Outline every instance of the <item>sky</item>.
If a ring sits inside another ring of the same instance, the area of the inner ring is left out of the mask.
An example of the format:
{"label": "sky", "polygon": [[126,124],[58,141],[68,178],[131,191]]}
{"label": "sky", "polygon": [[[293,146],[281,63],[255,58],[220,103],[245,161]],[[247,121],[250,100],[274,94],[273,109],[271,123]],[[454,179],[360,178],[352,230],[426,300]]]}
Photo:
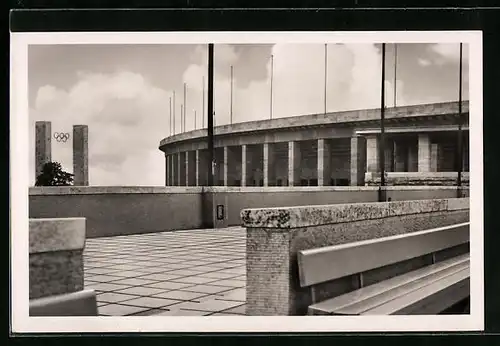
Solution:
{"label": "sky", "polygon": [[[30,133],[30,184],[34,184],[35,121],[52,121],[52,132],[72,132],[72,126],[83,124],[89,126],[89,185],[112,186],[163,186],[165,181],[165,156],[158,148],[161,139],[181,131],[180,116],[183,105],[183,89],[186,84],[186,132],[200,127],[208,121],[203,106],[203,95],[207,82],[207,46],[180,44],[152,45],[61,45],[30,45],[28,52],[28,70]],[[216,44],[214,50],[214,108],[216,125],[266,119],[271,116],[271,74],[273,97],[272,117],[277,118],[325,112],[325,44],[226,45]],[[385,85],[387,106],[432,103],[458,100],[459,70],[459,44],[403,44],[397,44],[397,63],[395,64],[394,44],[386,44],[386,71]],[[381,46],[372,44],[330,44],[326,48],[326,110],[330,112],[356,109],[379,108],[381,91]],[[52,141],[52,160],[61,163],[65,171],[72,173],[72,139],[65,143]],[[468,47],[464,44],[463,57],[463,98],[468,100]],[[175,120],[175,129],[171,125],[171,101]],[[231,113],[231,79],[233,100]],[[397,97],[394,101],[394,83]]]}

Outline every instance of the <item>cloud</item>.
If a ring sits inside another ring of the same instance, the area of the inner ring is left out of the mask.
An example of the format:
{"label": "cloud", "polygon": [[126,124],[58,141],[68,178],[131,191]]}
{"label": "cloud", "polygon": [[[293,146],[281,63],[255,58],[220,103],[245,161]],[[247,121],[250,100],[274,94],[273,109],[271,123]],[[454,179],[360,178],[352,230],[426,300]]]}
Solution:
{"label": "cloud", "polygon": [[[458,64],[460,57],[460,49],[458,43],[441,43],[437,44],[433,44],[429,45],[429,50],[437,55],[435,60],[437,64],[442,65],[448,63]],[[462,57],[464,63],[468,63],[469,59],[469,53],[468,44],[463,44]]]}
{"label": "cloud", "polygon": [[427,60],[428,59],[418,58],[418,61],[419,65],[426,67],[427,66],[431,65],[431,61]]}
{"label": "cloud", "polygon": [[[52,132],[72,132],[72,125],[85,124],[89,126],[89,179],[91,185],[162,185],[164,181],[164,157],[158,149],[159,140],[168,132],[168,92],[153,86],[139,74],[124,71],[112,74],[99,74],[88,72],[79,73],[77,83],[68,90],[61,90],[49,85],[39,88],[36,98],[35,108],[30,110],[32,134],[30,159],[32,176],[30,181],[34,184],[34,127],[37,120],[52,121]],[[72,172],[72,140],[65,143],[52,142],[52,159],[61,163],[66,171]]]}

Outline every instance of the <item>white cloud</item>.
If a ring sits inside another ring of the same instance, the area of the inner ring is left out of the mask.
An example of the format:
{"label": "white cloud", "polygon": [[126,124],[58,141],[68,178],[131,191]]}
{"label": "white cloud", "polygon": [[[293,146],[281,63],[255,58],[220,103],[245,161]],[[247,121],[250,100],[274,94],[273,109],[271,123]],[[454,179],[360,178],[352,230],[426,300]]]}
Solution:
{"label": "white cloud", "polygon": [[431,65],[431,62],[427,59],[419,58],[418,61],[419,65],[423,66],[427,66]]}
{"label": "white cloud", "polygon": [[[441,43],[437,44],[433,44],[429,46],[430,50],[438,54],[438,58],[436,60],[437,63],[441,65],[448,63],[459,63],[460,55],[460,48],[458,43]],[[468,44],[463,44],[462,55],[463,62],[466,63],[469,61],[469,53]]]}
{"label": "white cloud", "polygon": [[[30,110],[32,128],[30,161],[31,165],[31,182],[34,183],[34,127],[37,120],[52,121],[52,132],[72,132],[72,125],[84,124],[89,126],[89,179],[91,185],[162,185],[164,181],[164,157],[158,149],[159,140],[168,132],[168,92],[153,86],[140,75],[124,71],[109,75],[89,73],[80,73],[78,82],[68,91],[57,89],[52,86],[45,86],[39,89],[36,100],[35,108]],[[72,139],[65,143],[52,142],[52,159],[61,163],[66,171],[72,172]]]}

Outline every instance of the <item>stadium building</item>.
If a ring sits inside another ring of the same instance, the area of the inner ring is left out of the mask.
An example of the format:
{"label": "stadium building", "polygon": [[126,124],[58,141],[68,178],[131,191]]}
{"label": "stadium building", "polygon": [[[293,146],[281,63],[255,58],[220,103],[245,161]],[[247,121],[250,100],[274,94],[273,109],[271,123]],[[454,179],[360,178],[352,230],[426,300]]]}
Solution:
{"label": "stadium building", "polygon": [[[314,114],[217,126],[214,130],[214,186],[359,186],[377,184],[380,179],[379,149],[381,128],[381,109],[367,109],[320,114]],[[459,133],[463,135],[462,176],[463,184],[468,184],[469,158],[469,104],[466,100],[462,105],[462,131],[459,132],[459,104],[455,102],[416,105],[385,108],[385,128],[384,165],[387,185],[456,185],[459,168]],[[158,148],[165,153],[167,186],[203,186],[207,184],[208,170],[207,129],[199,129],[163,138]]]}

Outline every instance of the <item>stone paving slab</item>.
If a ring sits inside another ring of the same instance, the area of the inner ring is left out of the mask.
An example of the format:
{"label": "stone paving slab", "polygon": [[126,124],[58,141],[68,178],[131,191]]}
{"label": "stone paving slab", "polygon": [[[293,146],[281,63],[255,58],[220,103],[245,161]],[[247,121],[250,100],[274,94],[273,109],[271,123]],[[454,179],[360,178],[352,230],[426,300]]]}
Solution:
{"label": "stone paving slab", "polygon": [[238,227],[219,229],[187,230],[87,239],[84,253],[85,287],[96,290],[99,315],[104,316],[232,316],[245,315],[246,253],[246,233],[244,228]]}

